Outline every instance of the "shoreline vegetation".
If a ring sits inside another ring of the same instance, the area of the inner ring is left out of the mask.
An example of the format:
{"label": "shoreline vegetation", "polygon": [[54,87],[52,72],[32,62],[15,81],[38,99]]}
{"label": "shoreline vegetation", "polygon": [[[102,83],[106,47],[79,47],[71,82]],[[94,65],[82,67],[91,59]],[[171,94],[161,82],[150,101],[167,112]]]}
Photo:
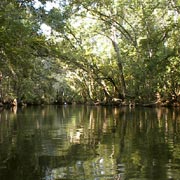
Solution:
{"label": "shoreline vegetation", "polygon": [[146,103],[135,101],[134,99],[132,100],[126,100],[122,101],[122,99],[119,99],[115,98],[110,101],[106,101],[86,102],[73,102],[75,101],[69,102],[71,101],[67,102],[68,101],[60,102],[57,101],[53,102],[46,102],[44,101],[31,103],[20,101],[19,102],[16,98],[6,101],[0,102],[0,108],[2,109],[6,109],[16,107],[36,106],[49,105],[80,105],[99,106],[107,106],[126,107],[132,108],[139,107],[161,107],[180,107],[180,96],[176,97],[178,98],[170,99],[157,99],[156,101],[146,102]]}

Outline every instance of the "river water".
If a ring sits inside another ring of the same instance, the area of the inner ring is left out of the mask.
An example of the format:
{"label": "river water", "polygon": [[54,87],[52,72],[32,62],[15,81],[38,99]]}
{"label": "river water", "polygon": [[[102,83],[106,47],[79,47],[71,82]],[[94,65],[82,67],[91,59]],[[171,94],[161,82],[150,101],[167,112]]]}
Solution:
{"label": "river water", "polygon": [[6,110],[0,111],[0,180],[180,180],[180,109],[154,108],[134,108],[134,109],[118,107],[103,107],[66,105],[66,106],[27,107],[23,109]]}

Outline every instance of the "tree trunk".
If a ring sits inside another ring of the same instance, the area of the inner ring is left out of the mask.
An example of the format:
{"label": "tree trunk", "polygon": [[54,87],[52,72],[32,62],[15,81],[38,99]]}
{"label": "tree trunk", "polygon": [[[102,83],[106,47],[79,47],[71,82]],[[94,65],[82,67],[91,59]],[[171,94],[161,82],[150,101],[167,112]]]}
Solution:
{"label": "tree trunk", "polygon": [[0,104],[3,100],[3,96],[2,89],[2,78],[3,76],[1,70],[0,72]]}
{"label": "tree trunk", "polygon": [[126,85],[124,77],[123,68],[121,60],[120,52],[117,42],[116,44],[116,40],[113,40],[111,39],[114,49],[116,53],[117,58],[117,62],[120,74],[120,79],[122,87],[122,93],[124,99],[126,95]]}

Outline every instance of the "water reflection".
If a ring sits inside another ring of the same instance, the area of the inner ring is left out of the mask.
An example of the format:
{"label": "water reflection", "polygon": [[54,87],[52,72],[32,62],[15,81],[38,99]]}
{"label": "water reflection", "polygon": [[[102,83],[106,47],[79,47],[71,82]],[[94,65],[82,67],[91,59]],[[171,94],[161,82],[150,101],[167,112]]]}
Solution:
{"label": "water reflection", "polygon": [[46,106],[42,107],[30,107],[13,111],[4,110],[0,114],[0,180],[36,180],[40,179],[51,180],[69,179],[76,180],[114,180],[137,179],[150,180],[155,179],[170,180],[168,179],[178,180],[180,176],[180,113],[179,109],[173,109],[161,108],[157,109],[145,108],[130,108],[108,107],[67,106]]}

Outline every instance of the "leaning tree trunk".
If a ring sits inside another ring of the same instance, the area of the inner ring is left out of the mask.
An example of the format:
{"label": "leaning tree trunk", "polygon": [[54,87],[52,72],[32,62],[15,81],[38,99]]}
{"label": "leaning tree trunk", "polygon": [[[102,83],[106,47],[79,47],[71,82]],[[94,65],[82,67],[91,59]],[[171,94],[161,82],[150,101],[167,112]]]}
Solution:
{"label": "leaning tree trunk", "polygon": [[0,104],[3,98],[2,95],[3,97],[2,92],[2,78],[3,76],[1,70],[0,73]]}
{"label": "leaning tree trunk", "polygon": [[114,49],[116,53],[117,58],[117,62],[120,74],[120,79],[122,87],[122,93],[124,99],[126,95],[126,85],[123,71],[123,67],[120,54],[120,51],[117,43],[116,40],[111,39]]}

